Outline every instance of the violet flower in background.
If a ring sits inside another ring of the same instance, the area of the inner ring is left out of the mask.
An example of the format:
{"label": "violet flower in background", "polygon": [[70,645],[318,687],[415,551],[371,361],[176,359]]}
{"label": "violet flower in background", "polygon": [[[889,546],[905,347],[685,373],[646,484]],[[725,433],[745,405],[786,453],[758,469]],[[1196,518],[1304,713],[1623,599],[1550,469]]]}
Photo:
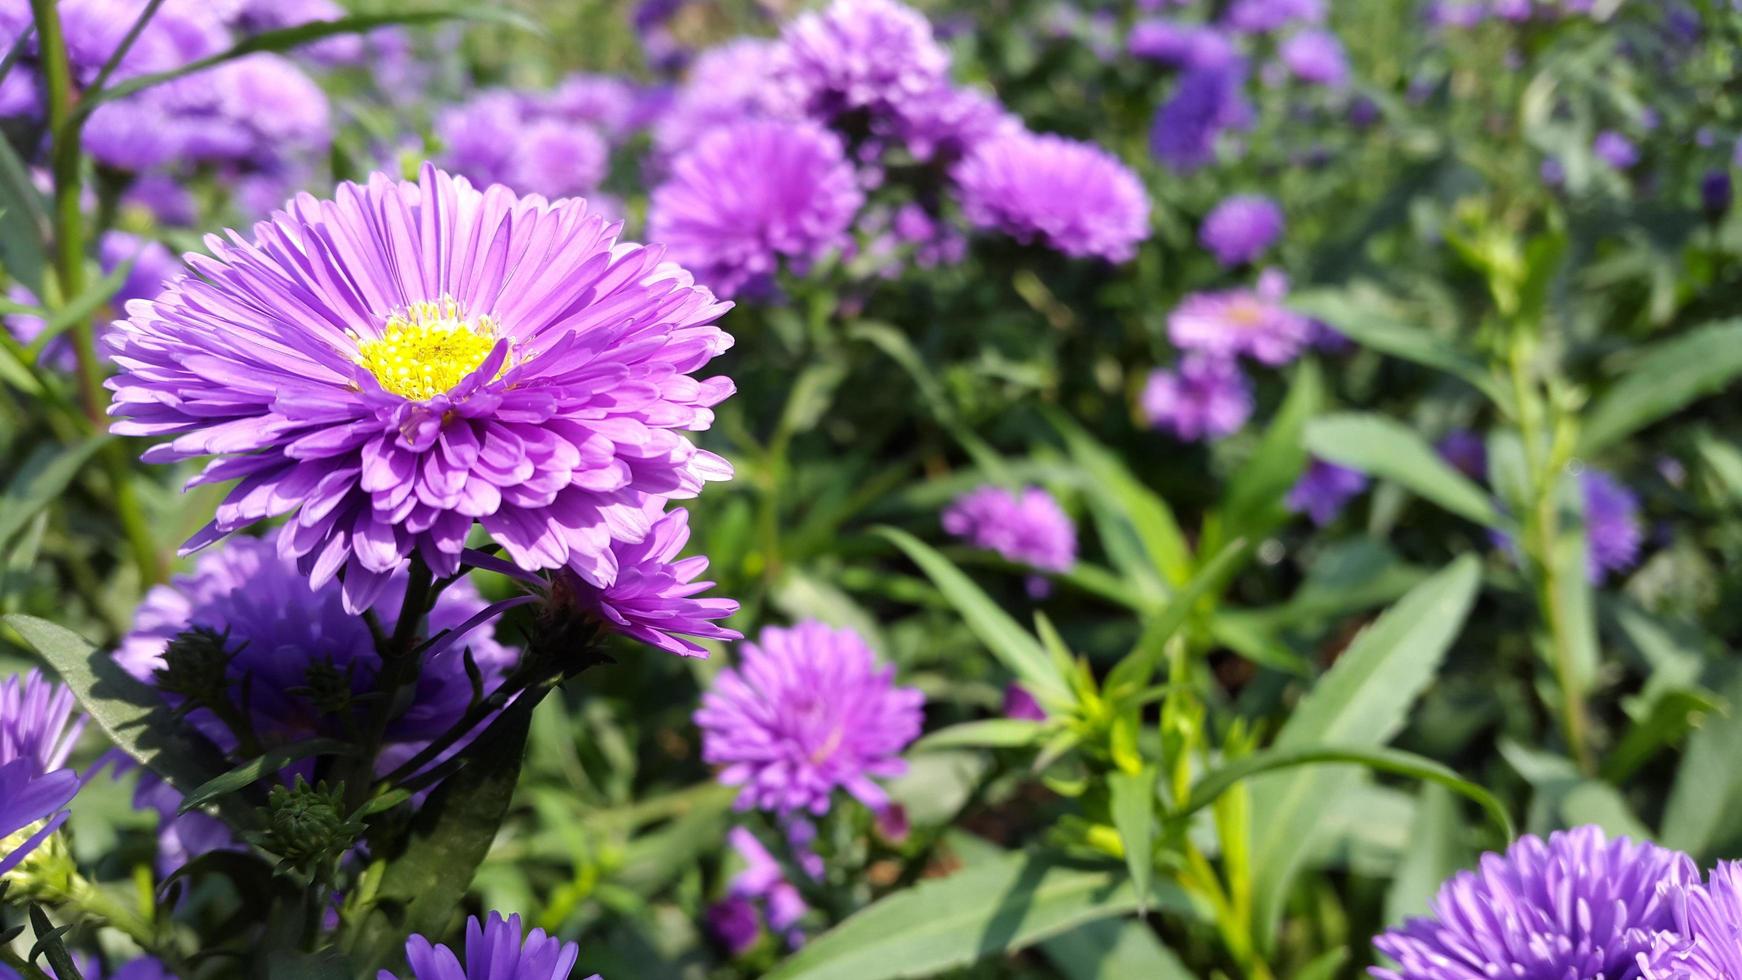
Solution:
{"label": "violet flower in background", "polygon": [[540,194],[551,198],[584,196],[596,190],[608,173],[610,146],[594,126],[565,117],[544,100],[511,90],[486,91],[459,105],[444,109],[437,117],[436,130],[444,148],[440,158],[451,171],[484,188],[499,183],[523,194]]}
{"label": "violet flower in background", "polygon": [[760,915],[755,904],[748,899],[730,895],[710,905],[706,913],[708,930],[732,957],[742,956],[755,946],[761,934]]}
{"label": "violet flower in background", "polygon": [[1250,417],[1254,406],[1251,384],[1231,359],[1191,353],[1175,369],[1152,372],[1141,395],[1140,406],[1147,421],[1152,427],[1169,432],[1182,441],[1193,442],[1221,438],[1239,430]]}
{"label": "violet flower in background", "polygon": [[74,720],[75,701],[70,690],[33,672],[0,680],[0,876],[14,869],[64,823],[70,813],[66,809],[81,785],[78,775],[65,764],[86,723],[83,715]]}
{"label": "violet flower in background", "polygon": [[838,136],[813,123],[801,121],[752,120],[713,130],[673,163],[669,178],[652,191],[647,225],[649,239],[667,247],[671,259],[689,268],[700,282],[727,298],[748,290],[766,291],[784,261],[800,274],[830,253],[843,250],[849,243],[847,232],[865,198]]}
{"label": "violet flower in background", "polygon": [[1344,46],[1338,37],[1329,31],[1309,30],[1294,34],[1283,41],[1279,48],[1279,56],[1282,62],[1294,76],[1304,82],[1338,89],[1348,82],[1350,71]]}
{"label": "violet flower in background", "polygon": [[[159,819],[157,839],[158,847],[156,870],[160,878],[166,879],[194,858],[216,851],[247,851],[246,847],[222,820],[199,809],[181,812],[184,796],[149,770],[141,769],[132,802],[134,810],[155,812]],[[115,771],[118,777],[125,769],[117,763]]]}
{"label": "violet flower in background", "polygon": [[1214,255],[1224,267],[1232,267],[1252,262],[1262,256],[1283,234],[1285,221],[1281,208],[1270,198],[1254,194],[1243,194],[1229,197],[1218,203],[1204,219],[1199,230],[1199,242]]}
{"label": "violet flower in background", "polygon": [[1653,933],[1649,949],[1639,955],[1642,980],[1727,980],[1742,976],[1742,862],[1719,861],[1704,881],[1675,879],[1662,886],[1674,914],[1671,928]]}
{"label": "violet flower in background", "polygon": [[1040,487],[1027,487],[1016,493],[999,486],[983,486],[962,496],[943,512],[941,521],[944,531],[974,546],[996,552],[1006,560],[1048,572],[1067,572],[1076,562],[1077,542],[1074,524],[1052,496]]}
{"label": "violet flower in background", "polygon": [[652,124],[654,145],[661,158],[672,159],[700,141],[703,135],[713,128],[776,115],[777,99],[771,69],[776,42],[760,38],[741,37],[707,49],[697,56],[666,108]]}
{"label": "violet flower in background", "polygon": [[784,104],[799,113],[828,123],[848,113],[866,112],[872,120],[898,118],[946,84],[950,56],[934,37],[930,22],[923,14],[895,0],[834,0],[825,10],[803,13],[784,26],[770,69]]}
{"label": "violet flower in background", "polygon": [[1308,516],[1314,524],[1322,527],[1332,522],[1352,499],[1365,491],[1369,483],[1368,476],[1359,472],[1321,459],[1313,459],[1303,474],[1285,496],[1284,503],[1291,512]]}
{"label": "violet flower in background", "polygon": [[1674,890],[1698,883],[1698,873],[1688,856],[1649,843],[1607,838],[1600,828],[1584,826],[1542,837],[1523,835],[1503,854],[1484,854],[1477,870],[1460,872],[1444,883],[1433,903],[1431,917],[1415,918],[1375,939],[1375,947],[1398,965],[1370,970],[1378,980],[1461,980],[1479,977],[1509,977],[1521,980],[1633,976],[1638,956],[1652,949],[1654,934],[1676,928]]}
{"label": "violet flower in background", "polygon": [[[257,240],[207,238],[216,255],[115,326],[105,340],[124,371],[110,381],[117,434],[169,438],[145,452],[150,463],[216,456],[192,484],[240,479],[190,545],[197,548],[271,516],[295,514],[279,546],[317,590],[343,573],[346,610],[369,609],[416,551],[439,578],[455,575],[472,526],[481,523],[516,565],[530,572],[567,567],[595,588],[610,587],[620,571],[612,542],[638,543],[651,531],[648,500],[688,497],[732,473],[724,459],[694,447],[681,433],[710,426],[713,406],[734,390],[730,380],[687,378],[732,342],[713,322],[728,308],[657,250],[615,241],[616,226],[574,200],[518,199],[504,187],[482,192],[427,165],[415,185],[377,174],[367,185],[341,184],[334,202],[303,196],[255,230]],[[519,263],[494,262],[498,237]],[[402,228],[437,230],[406,238]],[[311,242],[350,242],[344,250]]]}
{"label": "violet flower in background", "polygon": [[1479,482],[1486,482],[1488,466],[1486,442],[1480,434],[1469,430],[1455,430],[1448,433],[1437,443],[1436,448],[1441,457],[1455,469],[1464,475]]}
{"label": "violet flower in background", "polygon": [[1643,539],[1638,497],[1611,475],[1600,470],[1590,469],[1580,474],[1588,548],[1588,570],[1591,581],[1600,583],[1607,575],[1626,571],[1637,563]]}
{"label": "violet flower in background", "polygon": [[[421,935],[410,936],[405,948],[410,980],[569,980],[579,956],[579,946],[548,935],[541,928],[525,933],[518,913],[505,919],[497,912],[491,912],[482,924],[476,916],[468,917],[463,962],[447,945],[433,944]],[[383,970],[378,980],[395,980],[394,974]],[[596,974],[588,980],[601,980]]]}
{"label": "violet flower in background", "polygon": [[1232,0],[1223,16],[1223,20],[1231,29],[1243,33],[1269,33],[1294,24],[1318,25],[1325,21],[1327,12],[1325,0]]}
{"label": "violet flower in background", "polygon": [[1172,67],[1190,67],[1223,65],[1235,60],[1237,53],[1231,41],[1214,26],[1163,19],[1151,19],[1138,22],[1132,28],[1126,42],[1127,51],[1134,56]]}
{"label": "violet flower in background", "polygon": [[1021,242],[1039,244],[1073,257],[1097,257],[1120,264],[1134,258],[1138,245],[1149,237],[1149,201],[1139,177],[1114,156],[1096,145],[1056,136],[1017,131],[982,141],[952,171],[965,217],[976,228],[1004,233]]}
{"label": "violet flower in background", "polygon": [[863,639],[853,631],[806,620],[790,628],[766,627],[756,641],[739,644],[739,666],[726,668],[716,677],[694,718],[703,735],[703,759],[721,768],[720,782],[743,788],[736,803],[739,809],[757,808],[785,816],[807,811],[820,816],[828,812],[834,790],[843,789],[875,812],[888,805],[888,796],[874,779],[898,776],[906,769],[899,753],[921,732],[924,697],[919,690],[894,686],[894,667],[881,665]]}
{"label": "violet flower in background", "polygon": [[1002,709],[1003,717],[1017,720],[1044,721],[1048,718],[1045,711],[1027,688],[1017,682],[1011,682],[1005,688]]}
{"label": "violet flower in background", "polygon": [[1173,94],[1158,110],[1150,135],[1150,150],[1162,164],[1179,173],[1190,173],[1215,162],[1219,140],[1224,133],[1248,129],[1255,123],[1256,115],[1244,92],[1247,68],[1243,59],[1234,57],[1227,61],[1195,65],[1183,74]]}
{"label": "violet flower in background", "polygon": [[1731,177],[1727,170],[1715,168],[1706,172],[1702,177],[1700,184],[1700,196],[1702,212],[1709,221],[1716,222],[1722,219],[1732,206],[1733,200],[1733,185]]}
{"label": "violet flower in background", "polygon": [[1289,287],[1287,276],[1278,269],[1265,269],[1260,275],[1256,288],[1189,294],[1168,317],[1169,338],[1177,348],[1227,360],[1243,354],[1272,367],[1293,361],[1314,338],[1311,320],[1284,307]]}
{"label": "violet flower in background", "polygon": [[1616,130],[1606,130],[1599,133],[1594,140],[1592,148],[1593,154],[1600,160],[1617,170],[1627,170],[1637,165],[1640,159],[1639,151],[1633,142]]}
{"label": "violet flower in background", "polygon": [[[727,898],[710,910],[710,920],[715,923],[722,941],[738,953],[753,945],[760,932],[761,919],[765,918],[769,929],[791,948],[802,946],[805,937],[798,924],[810,910],[797,888],[787,880],[780,864],[754,834],[740,826],[728,831],[727,840],[746,867],[730,881]],[[805,822],[789,823],[788,834],[799,867],[812,878],[820,878],[824,870],[821,858],[809,849]]]}

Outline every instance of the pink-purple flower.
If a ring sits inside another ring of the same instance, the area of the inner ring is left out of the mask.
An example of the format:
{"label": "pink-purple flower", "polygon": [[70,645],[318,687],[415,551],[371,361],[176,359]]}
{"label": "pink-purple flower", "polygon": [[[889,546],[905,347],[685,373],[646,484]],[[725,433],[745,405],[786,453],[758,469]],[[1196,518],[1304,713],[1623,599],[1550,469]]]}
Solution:
{"label": "pink-purple flower", "polygon": [[1199,241],[1225,267],[1239,266],[1256,260],[1275,243],[1284,231],[1285,221],[1281,208],[1270,198],[1255,193],[1230,196],[1217,204],[1205,218],[1199,230]]}
{"label": "pink-purple flower", "polygon": [[[563,941],[536,928],[526,933],[518,913],[505,919],[497,912],[491,912],[482,923],[476,916],[468,917],[463,959],[446,945],[432,943],[422,935],[412,935],[405,946],[410,980],[569,980],[579,957],[579,944]],[[377,980],[397,980],[393,972],[382,970]],[[590,980],[600,980],[595,974]]]}
{"label": "pink-purple flower", "polygon": [[1336,519],[1348,502],[1366,490],[1370,480],[1366,475],[1358,471],[1319,459],[1313,459],[1306,470],[1285,496],[1284,504],[1292,513],[1304,513],[1315,525],[1324,526]]}
{"label": "pink-purple flower", "polygon": [[1674,917],[1668,927],[1651,934],[1651,947],[1637,955],[1642,980],[1731,980],[1742,975],[1742,862],[1720,861],[1703,881],[1676,876],[1661,886]]}
{"label": "pink-purple flower", "polygon": [[427,165],[415,184],[375,175],[366,186],[343,184],[330,202],[303,195],[254,229],[255,238],[207,238],[213,256],[191,258],[196,275],[173,282],[155,301],[136,301],[106,339],[121,374],[111,380],[115,433],[168,439],[145,452],[150,463],[216,456],[190,485],[238,481],[188,547],[195,550],[262,519],[291,515],[277,545],[317,589],[339,577],[348,611],[368,609],[415,553],[441,578],[456,574],[470,529],[480,524],[519,567],[531,571],[567,567],[595,588],[609,587],[619,575],[614,544],[641,542],[652,529],[648,500],[695,496],[706,482],[731,476],[725,460],[696,448],[680,433],[710,426],[713,406],[733,392],[729,379],[690,377],[732,342],[714,323],[728,307],[657,250],[616,241],[618,227],[573,199],[519,198],[500,185],[482,192]]}
{"label": "pink-purple flower", "polygon": [[1184,358],[1176,368],[1152,372],[1141,395],[1140,406],[1146,419],[1152,427],[1170,432],[1181,441],[1193,442],[1224,437],[1237,431],[1246,423],[1253,410],[1253,396],[1250,383],[1232,359],[1193,354]]}
{"label": "pink-purple flower", "polygon": [[800,113],[828,122],[850,113],[866,113],[872,120],[896,118],[937,92],[947,79],[950,56],[934,38],[930,22],[919,12],[895,0],[834,0],[825,10],[798,15],[783,30],[771,64],[774,82],[785,104]]}
{"label": "pink-purple flower", "polygon": [[80,788],[79,776],[66,766],[67,759],[84,726],[84,717],[74,718],[75,702],[70,690],[33,672],[23,676],[11,676],[0,682],[0,876],[13,869],[64,823],[70,813],[65,808]]}
{"label": "pink-purple flower", "polygon": [[1074,523],[1050,494],[1040,487],[1026,487],[1018,491],[988,485],[965,494],[944,511],[941,523],[946,532],[977,547],[993,551],[1011,562],[1027,565],[1042,571],[1061,572],[1069,570],[1076,561],[1077,543]]}
{"label": "pink-purple flower", "polygon": [[1168,316],[1169,336],[1175,347],[1225,359],[1243,354],[1267,365],[1282,365],[1295,359],[1314,337],[1311,320],[1283,306],[1288,292],[1288,278],[1278,270],[1268,269],[1261,273],[1256,288],[1191,294]]}
{"label": "pink-purple flower", "polygon": [[923,721],[923,695],[917,690],[894,685],[894,667],[882,665],[858,633],[807,620],[790,628],[766,627],[757,641],[740,644],[740,665],[720,672],[694,717],[703,734],[703,759],[721,768],[719,778],[724,784],[742,787],[737,803],[740,809],[756,808],[782,815],[828,812],[835,789],[843,789],[874,811],[888,806],[888,796],[875,779],[898,776],[906,769],[899,753],[919,734]]}
{"label": "pink-purple flower", "polygon": [[1149,202],[1140,179],[1125,164],[1098,146],[1061,137],[1018,130],[980,141],[952,170],[965,216],[974,227],[1001,232],[1022,242],[1039,244],[1073,257],[1098,257],[1114,262],[1128,262],[1149,234]]}

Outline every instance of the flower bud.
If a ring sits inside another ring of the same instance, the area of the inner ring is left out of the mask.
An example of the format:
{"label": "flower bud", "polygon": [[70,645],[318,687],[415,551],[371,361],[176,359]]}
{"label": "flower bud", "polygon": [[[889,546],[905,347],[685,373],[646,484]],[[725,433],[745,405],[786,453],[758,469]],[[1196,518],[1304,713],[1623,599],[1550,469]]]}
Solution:
{"label": "flower bud", "polygon": [[163,654],[164,666],[154,672],[154,681],[161,690],[183,697],[195,703],[208,705],[220,702],[227,697],[228,668],[237,651],[230,649],[227,631],[222,633],[204,626],[194,626],[172,638]]}
{"label": "flower bud", "polygon": [[324,781],[312,789],[300,775],[293,787],[276,786],[271,790],[265,809],[266,829],[257,843],[281,857],[284,865],[306,873],[341,854],[354,844],[364,830],[361,822],[346,818],[342,786],[330,789]]}

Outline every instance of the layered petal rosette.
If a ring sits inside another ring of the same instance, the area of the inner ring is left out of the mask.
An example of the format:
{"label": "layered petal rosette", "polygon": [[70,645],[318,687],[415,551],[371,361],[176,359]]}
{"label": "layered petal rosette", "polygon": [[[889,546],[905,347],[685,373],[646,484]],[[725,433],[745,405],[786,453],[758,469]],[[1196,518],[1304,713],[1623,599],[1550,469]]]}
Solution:
{"label": "layered petal rosette", "polygon": [[415,553],[440,577],[457,573],[467,534],[480,524],[519,567],[531,571],[567,567],[595,588],[617,581],[616,544],[641,542],[653,526],[648,500],[693,496],[710,480],[729,479],[731,467],[681,434],[710,426],[713,406],[733,392],[729,379],[691,377],[732,342],[714,323],[729,307],[653,248],[616,240],[619,227],[572,198],[554,202],[493,186],[483,191],[427,165],[415,184],[376,174],[366,185],[340,184],[332,201],[301,195],[244,237],[208,236],[210,256],[190,255],[191,276],[168,285],[155,301],[134,301],[107,341],[121,373],[111,381],[118,434],[167,438],[143,457],[152,463],[216,456],[190,485],[237,481],[208,525],[187,543],[191,551],[262,519],[291,515],[278,547],[317,588],[338,576],[349,611],[366,609]]}

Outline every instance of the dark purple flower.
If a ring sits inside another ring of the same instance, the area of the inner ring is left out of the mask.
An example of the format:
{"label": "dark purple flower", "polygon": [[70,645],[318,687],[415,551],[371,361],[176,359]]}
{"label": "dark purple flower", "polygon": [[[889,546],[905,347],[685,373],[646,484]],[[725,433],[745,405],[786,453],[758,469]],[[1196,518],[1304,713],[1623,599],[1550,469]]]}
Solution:
{"label": "dark purple flower", "polygon": [[1044,721],[1048,718],[1045,710],[1027,689],[1019,683],[1013,682],[1006,685],[1003,702],[1002,713],[1006,718],[1033,721]]}
{"label": "dark purple flower", "polygon": [[1259,195],[1246,194],[1229,197],[1220,202],[1205,218],[1199,230],[1199,242],[1214,255],[1223,266],[1232,267],[1255,261],[1277,241],[1284,231],[1285,223],[1282,209],[1272,199]]}
{"label": "dark purple flower", "polygon": [[1012,562],[1051,572],[1066,572],[1075,564],[1077,547],[1075,527],[1069,517],[1050,494],[1038,487],[1027,487],[1016,493],[998,486],[983,486],[960,497],[942,515],[942,526],[946,532],[977,547],[993,551]]}
{"label": "dark purple flower", "polygon": [[207,238],[215,257],[191,259],[199,275],[170,284],[157,300],[136,302],[106,340],[122,373],[112,380],[117,434],[170,438],[144,454],[153,463],[217,455],[193,484],[239,481],[188,547],[197,549],[262,519],[294,513],[279,547],[318,588],[342,574],[346,608],[368,609],[415,550],[439,577],[455,575],[472,525],[481,524],[526,571],[568,567],[594,587],[609,587],[619,574],[613,543],[639,542],[650,532],[648,499],[694,496],[707,481],[730,478],[730,466],[679,434],[710,426],[713,406],[732,392],[730,380],[688,377],[732,343],[713,322],[728,308],[658,251],[616,242],[617,227],[573,200],[518,199],[504,187],[481,192],[426,165],[419,183],[401,183],[377,173],[366,187],[344,183],[332,202],[303,195],[255,229],[256,240]]}
{"label": "dark purple flower", "polygon": [[1709,221],[1719,221],[1730,209],[1733,202],[1733,185],[1729,172],[1723,169],[1713,168],[1703,175],[1700,184],[1700,197],[1702,210]]}
{"label": "dark purple flower", "polygon": [[1176,347],[1226,360],[1242,354],[1269,365],[1281,365],[1294,360],[1312,339],[1311,320],[1284,307],[1289,287],[1286,275],[1272,268],[1261,273],[1256,288],[1191,294],[1168,316],[1169,337]]}
{"label": "dark purple flower", "polygon": [[1238,57],[1233,43],[1214,26],[1151,18],[1134,25],[1127,40],[1127,49],[1132,55],[1173,67],[1190,67],[1224,65]]}
{"label": "dark purple flower", "polygon": [[944,86],[927,98],[911,105],[893,125],[879,128],[880,133],[886,129],[891,139],[901,142],[916,159],[946,165],[959,159],[981,143],[994,137],[1021,131],[1021,123],[992,96],[976,89]]}
{"label": "dark purple flower", "polygon": [[158,816],[158,852],[156,868],[160,877],[167,878],[195,857],[216,851],[245,850],[245,846],[220,819],[198,809],[183,813],[180,808],[186,798],[150,771],[141,770],[132,805],[137,810],[156,812]]}
{"label": "dark purple flower", "polygon": [[1593,143],[1592,149],[1595,156],[1617,170],[1627,170],[1636,165],[1640,159],[1639,151],[1633,142],[1619,132],[1612,130],[1604,130],[1597,135]]}
{"label": "dark purple flower", "polygon": [[1224,21],[1232,29],[1245,33],[1262,33],[1271,32],[1296,23],[1315,25],[1323,23],[1326,17],[1325,0],[1233,0],[1224,15]]}
{"label": "dark purple flower", "polygon": [[1310,30],[1293,34],[1280,45],[1279,56],[1292,74],[1303,82],[1331,87],[1340,87],[1347,83],[1350,72],[1344,47],[1336,35],[1328,31]]}
{"label": "dark purple flower", "polygon": [[1742,862],[1719,861],[1702,884],[1697,878],[1667,882],[1660,886],[1673,912],[1672,922],[1652,935],[1650,948],[1637,957],[1643,980],[1730,980],[1742,976]]}
{"label": "dark purple flower", "polygon": [[1584,500],[1589,572],[1592,582],[1600,581],[1608,574],[1626,571],[1637,563],[1642,542],[1638,497],[1609,474],[1599,470],[1591,469],[1583,472],[1580,479]]}
{"label": "dark purple flower", "polygon": [[893,686],[894,668],[881,665],[859,634],[808,620],[788,629],[766,627],[757,642],[740,644],[740,667],[722,670],[694,717],[703,734],[703,759],[722,768],[719,778],[725,784],[743,787],[736,803],[741,810],[754,807],[785,815],[805,810],[818,815],[829,812],[833,790],[842,788],[874,811],[889,804],[886,793],[873,779],[898,776],[906,769],[899,753],[921,732],[924,696],[918,690]]}
{"label": "dark purple flower", "polygon": [[1255,120],[1255,114],[1244,93],[1246,66],[1242,59],[1236,58],[1229,62],[1194,67],[1184,73],[1172,97],[1158,110],[1150,135],[1151,151],[1161,163],[1178,172],[1189,173],[1215,162],[1219,138],[1223,133],[1249,128]]}
{"label": "dark purple flower", "polygon": [[0,682],[0,876],[13,869],[64,823],[70,813],[65,808],[80,787],[79,776],[66,766],[67,759],[84,726],[85,718],[72,719],[76,704],[70,690],[33,672],[23,676],[11,676]]}
{"label": "dark purple flower", "polygon": [[1149,202],[1140,179],[1124,163],[1098,146],[1057,136],[1015,131],[980,142],[952,171],[966,219],[977,228],[999,231],[1026,243],[1037,243],[1074,257],[1097,256],[1112,262],[1128,262],[1149,234]]}
{"label": "dark purple flower", "polygon": [[1473,480],[1485,481],[1487,477],[1487,453],[1485,440],[1480,434],[1467,430],[1455,430],[1445,435],[1435,446],[1441,457],[1455,469]]}
{"label": "dark purple flower", "polygon": [[1433,917],[1413,919],[1376,939],[1374,947],[1397,963],[1397,969],[1375,967],[1369,972],[1380,980],[1458,980],[1505,977],[1509,980],[1566,980],[1570,978],[1628,979],[1637,975],[1636,956],[1652,948],[1652,934],[1675,927],[1674,900],[1659,887],[1675,888],[1697,883],[1698,873],[1688,856],[1647,843],[1607,838],[1597,826],[1586,826],[1552,834],[1547,841],[1533,835],[1521,836],[1504,855],[1485,853],[1477,870],[1459,872],[1444,884],[1432,905]]}
{"label": "dark purple flower", "polygon": [[828,122],[844,114],[862,112],[875,119],[900,118],[910,106],[936,94],[948,80],[949,54],[934,38],[931,25],[923,14],[894,0],[834,0],[824,11],[803,13],[784,27],[770,67],[784,104],[797,112]]}
{"label": "dark purple flower", "polygon": [[671,259],[692,270],[700,282],[727,297],[770,281],[785,260],[800,275],[815,262],[849,244],[847,232],[865,198],[838,136],[816,124],[802,121],[752,120],[713,130],[673,163],[670,177],[652,191],[647,225],[649,239],[668,248]]}
{"label": "dark purple flower", "polygon": [[[756,903],[761,905],[771,930],[782,937],[790,947],[795,948],[803,944],[804,935],[797,925],[810,910],[796,887],[786,879],[780,864],[755,835],[743,827],[733,827],[726,838],[746,867],[730,882],[728,902],[741,902],[750,907],[752,929],[756,929]],[[809,847],[809,838],[814,835],[810,823],[795,819],[787,824],[788,839],[800,868],[813,878],[819,878],[823,871],[822,861]],[[749,939],[754,943],[754,932]]]}
{"label": "dark purple flower", "polygon": [[1182,441],[1193,442],[1223,437],[1241,429],[1253,411],[1253,396],[1250,384],[1232,359],[1198,354],[1186,356],[1175,369],[1156,371],[1151,374],[1140,399],[1143,414],[1152,427],[1168,431]]}
{"label": "dark purple flower", "polygon": [[707,912],[707,922],[709,929],[732,957],[741,956],[754,947],[761,934],[761,926],[759,914],[754,903],[748,899],[733,895],[710,906]]}
{"label": "dark purple flower", "polygon": [[1306,514],[1315,525],[1326,526],[1337,517],[1347,503],[1368,488],[1368,478],[1360,472],[1315,458],[1285,497],[1285,506],[1292,512]]}
{"label": "dark purple flower", "polygon": [[1544,158],[1539,166],[1539,175],[1545,186],[1552,188],[1559,188],[1565,183],[1566,173],[1564,165],[1559,159],[1552,157]]}
{"label": "dark purple flower", "polygon": [[[422,935],[412,935],[405,946],[411,980],[569,980],[579,956],[579,944],[565,942],[537,928],[525,934],[518,914],[505,919],[498,912],[491,912],[482,924],[475,916],[468,918],[463,962],[449,947],[432,943]],[[377,980],[397,980],[391,972],[382,970]]]}

